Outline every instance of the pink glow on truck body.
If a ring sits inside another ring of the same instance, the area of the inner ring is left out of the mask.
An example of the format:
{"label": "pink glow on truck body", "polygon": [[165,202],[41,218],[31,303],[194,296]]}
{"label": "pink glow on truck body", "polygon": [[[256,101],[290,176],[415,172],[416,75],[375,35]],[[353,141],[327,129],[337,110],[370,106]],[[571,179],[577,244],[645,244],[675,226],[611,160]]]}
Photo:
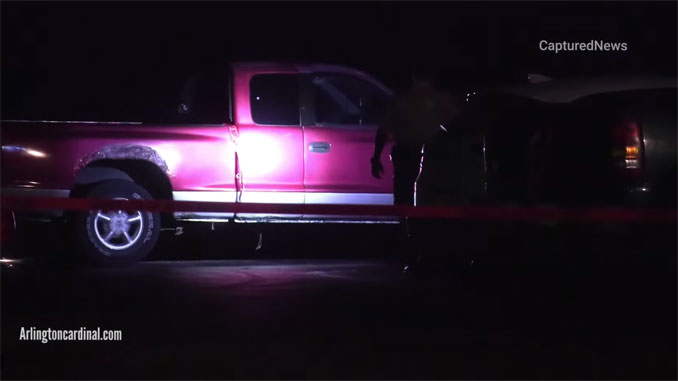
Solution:
{"label": "pink glow on truck body", "polygon": [[[38,124],[30,126],[24,124],[3,123],[3,160],[2,183],[3,187],[20,185],[29,188],[60,189],[73,189],[75,177],[81,168],[96,161],[97,153],[105,151],[107,147],[112,147],[123,144],[143,146],[155,150],[167,165],[166,173],[174,190],[234,190],[234,152],[227,127],[218,126],[160,127],[131,124],[102,125],[94,124]],[[38,152],[42,155],[31,155],[30,152]],[[7,145],[8,140],[12,142],[11,146]],[[26,135],[39,136],[33,138]]]}
{"label": "pink glow on truck body", "polygon": [[[137,123],[45,122],[8,121],[2,123],[2,190],[57,190],[70,192],[76,187],[79,173],[85,167],[124,160],[135,162],[143,161],[151,164],[167,178],[171,187],[168,193],[177,198],[177,192],[185,192],[181,199],[204,200],[207,192],[225,195],[216,199],[234,202],[239,191],[243,202],[345,203],[392,203],[392,169],[389,157],[390,145],[385,148],[382,160],[386,169],[381,179],[373,178],[369,169],[377,125],[331,126],[316,126],[314,122],[301,117],[299,125],[259,125],[253,120],[250,89],[250,81],[255,75],[276,74],[291,74],[300,77],[314,72],[334,73],[355,77],[383,90],[384,94],[391,95],[387,88],[362,72],[332,65],[299,65],[268,63],[243,63],[232,65],[232,109],[233,123],[206,125],[149,125]],[[300,102],[300,115],[311,105]]]}

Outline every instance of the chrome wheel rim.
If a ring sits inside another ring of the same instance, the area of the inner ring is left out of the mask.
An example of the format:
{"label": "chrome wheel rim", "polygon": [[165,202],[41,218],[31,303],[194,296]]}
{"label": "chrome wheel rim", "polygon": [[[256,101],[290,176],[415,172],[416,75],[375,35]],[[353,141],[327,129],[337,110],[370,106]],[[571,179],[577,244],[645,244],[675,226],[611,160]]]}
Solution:
{"label": "chrome wheel rim", "polygon": [[[141,211],[128,212],[121,210],[104,212],[101,210],[93,211],[94,217],[92,221],[96,237],[101,244],[110,250],[119,251],[127,249],[131,247],[139,241],[144,227],[142,215]],[[125,198],[114,198],[117,200],[128,200]]]}

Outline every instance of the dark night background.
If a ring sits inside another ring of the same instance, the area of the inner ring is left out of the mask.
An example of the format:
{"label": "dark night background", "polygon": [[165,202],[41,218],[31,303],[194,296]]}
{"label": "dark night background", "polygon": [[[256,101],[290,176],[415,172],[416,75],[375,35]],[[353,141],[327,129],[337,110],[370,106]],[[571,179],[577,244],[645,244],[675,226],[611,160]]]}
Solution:
{"label": "dark night background", "polygon": [[[72,266],[68,224],[18,225],[16,254],[27,254],[29,260],[0,268],[2,323],[0,370],[4,379],[662,379],[676,379],[676,224],[558,223],[471,222],[459,232],[452,231],[468,222],[460,221],[420,248],[402,239],[405,229],[393,225],[277,224],[187,224],[184,233],[165,231],[151,261],[120,269]],[[530,72],[556,77],[627,75],[677,75],[677,2],[433,2],[323,3],[145,2],[1,2],[2,119],[115,120],[149,121],[174,108],[175,95],[187,75],[234,60],[311,61],[341,64],[365,70],[396,89],[407,83],[409,69],[427,61],[441,69],[443,86],[464,90],[524,81]],[[432,278],[404,272],[400,257],[416,253],[454,253],[457,249],[483,257],[471,270]],[[27,342],[19,340],[21,327],[76,329],[81,327],[123,330],[123,342]],[[629,43],[627,52],[541,52],[539,40],[581,42],[593,40]],[[567,139],[567,169],[588,162]],[[582,174],[595,172],[578,170],[562,178],[582,177],[567,189],[591,188]],[[443,251],[432,247],[431,242],[447,245]],[[560,158],[558,149],[543,156]]]}
{"label": "dark night background", "polygon": [[[551,2],[493,3],[443,2],[421,3],[394,2],[244,3],[226,2],[188,3],[178,2],[118,3],[96,2],[2,2],[2,119],[28,118],[110,120],[143,120],[171,109],[177,89],[187,74],[231,60],[263,60],[316,61],[349,65],[368,71],[395,88],[406,82],[408,68],[420,62],[430,62],[440,67],[446,85],[465,89],[523,80],[529,72],[558,77],[585,75],[650,74],[676,75],[676,2]],[[627,52],[540,52],[538,41],[588,41],[592,39],[629,43]]]}

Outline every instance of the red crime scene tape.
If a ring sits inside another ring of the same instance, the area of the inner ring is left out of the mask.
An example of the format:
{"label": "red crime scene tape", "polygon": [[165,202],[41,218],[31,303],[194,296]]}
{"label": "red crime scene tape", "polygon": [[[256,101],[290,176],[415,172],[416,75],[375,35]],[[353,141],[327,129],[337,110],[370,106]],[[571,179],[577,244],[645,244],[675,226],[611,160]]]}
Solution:
{"label": "red crime scene tape", "polygon": [[421,219],[461,219],[484,220],[523,220],[625,222],[661,222],[675,223],[678,219],[678,211],[674,209],[593,208],[570,208],[507,206],[415,206],[387,205],[348,205],[326,204],[275,204],[206,202],[159,200],[123,200],[76,198],[32,198],[0,197],[2,209],[17,211],[63,210],[74,211],[105,210],[137,210],[168,213],[173,212],[214,212],[260,214],[292,214],[354,216],[406,217]]}

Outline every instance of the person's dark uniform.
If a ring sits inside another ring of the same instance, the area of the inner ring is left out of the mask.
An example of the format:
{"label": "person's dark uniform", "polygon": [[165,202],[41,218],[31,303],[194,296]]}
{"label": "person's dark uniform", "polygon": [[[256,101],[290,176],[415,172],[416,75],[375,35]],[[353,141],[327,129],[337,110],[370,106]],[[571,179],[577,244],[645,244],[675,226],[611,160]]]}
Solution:
{"label": "person's dark uniform", "polygon": [[[397,96],[391,107],[380,124],[376,135],[375,142],[374,156],[371,160],[373,176],[379,178],[383,170],[380,158],[387,138],[391,137],[395,142],[391,155],[394,171],[394,203],[398,205],[414,205],[414,186],[420,171],[421,153],[423,146],[427,141],[441,130],[441,126],[451,120],[458,113],[459,109],[456,99],[452,94],[437,90],[434,84],[434,76],[427,72],[421,72],[413,75],[413,83],[409,91]],[[407,239],[402,247],[407,249],[408,264],[405,268],[406,272],[419,268],[424,249],[417,247],[412,247],[413,242],[412,227],[405,218],[403,226],[406,232],[401,238]]]}
{"label": "person's dark uniform", "polygon": [[386,141],[389,136],[395,140],[395,145],[392,150],[391,154],[394,170],[394,204],[409,205],[414,204],[414,184],[419,173],[422,147],[424,143],[441,129],[441,125],[452,118],[456,110],[455,98],[450,94],[439,91],[434,86],[433,77],[427,74],[415,74],[411,88],[405,93],[397,97],[378,129],[375,140],[374,155],[371,160],[373,177],[380,178],[383,168],[380,158]]}

